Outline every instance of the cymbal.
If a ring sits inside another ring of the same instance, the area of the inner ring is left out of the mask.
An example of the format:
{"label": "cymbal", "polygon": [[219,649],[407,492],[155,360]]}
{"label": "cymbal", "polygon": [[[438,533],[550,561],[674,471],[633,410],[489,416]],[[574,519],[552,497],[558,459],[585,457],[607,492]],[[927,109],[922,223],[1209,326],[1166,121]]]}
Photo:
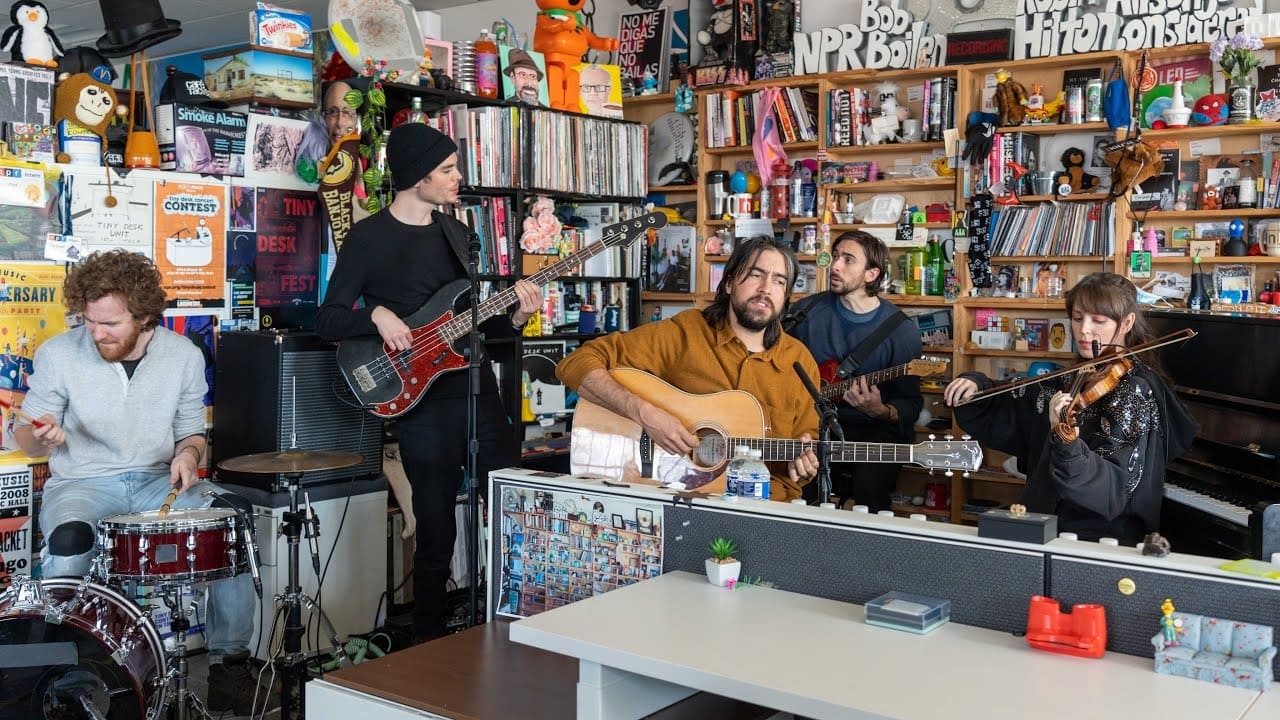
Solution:
{"label": "cymbal", "polygon": [[360,464],[365,460],[359,453],[340,451],[288,450],[284,451],[245,455],[226,459],[218,464],[219,468],[226,471],[263,474],[292,473],[301,473],[350,467]]}

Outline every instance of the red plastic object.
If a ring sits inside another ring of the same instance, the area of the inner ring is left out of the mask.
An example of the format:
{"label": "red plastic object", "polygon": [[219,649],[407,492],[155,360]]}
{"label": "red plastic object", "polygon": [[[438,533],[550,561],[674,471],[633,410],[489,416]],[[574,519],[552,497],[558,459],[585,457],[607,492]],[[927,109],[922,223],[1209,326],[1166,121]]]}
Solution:
{"label": "red plastic object", "polygon": [[1099,604],[1075,604],[1070,613],[1062,613],[1058,600],[1042,596],[1034,596],[1030,599],[1026,636],[1028,644],[1037,649],[1080,657],[1099,658],[1105,654],[1106,634],[1105,608]]}

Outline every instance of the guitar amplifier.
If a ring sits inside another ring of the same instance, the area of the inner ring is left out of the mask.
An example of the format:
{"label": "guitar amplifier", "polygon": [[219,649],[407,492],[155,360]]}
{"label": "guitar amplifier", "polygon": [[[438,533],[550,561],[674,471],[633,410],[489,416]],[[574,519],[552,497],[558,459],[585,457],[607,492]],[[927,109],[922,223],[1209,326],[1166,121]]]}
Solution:
{"label": "guitar amplifier", "polygon": [[303,486],[379,476],[382,468],[382,421],[358,407],[341,377],[336,364],[336,346],[322,341],[313,331],[267,332],[236,331],[220,333],[217,345],[213,427],[211,453],[216,480],[270,490],[275,483],[286,481],[282,475],[235,472],[216,469],[219,462],[242,455],[277,452],[294,448],[302,450],[358,452],[364,459],[358,466],[305,473],[300,480]]}

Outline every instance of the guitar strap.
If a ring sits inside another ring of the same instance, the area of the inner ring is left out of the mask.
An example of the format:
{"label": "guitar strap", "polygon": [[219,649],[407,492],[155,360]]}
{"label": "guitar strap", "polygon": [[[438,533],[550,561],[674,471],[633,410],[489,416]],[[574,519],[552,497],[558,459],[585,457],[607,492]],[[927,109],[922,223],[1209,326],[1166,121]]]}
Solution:
{"label": "guitar strap", "polygon": [[836,370],[836,380],[844,380],[853,375],[873,350],[886,339],[889,334],[900,324],[908,318],[900,309],[895,313],[886,318],[872,334],[868,336],[843,359]]}

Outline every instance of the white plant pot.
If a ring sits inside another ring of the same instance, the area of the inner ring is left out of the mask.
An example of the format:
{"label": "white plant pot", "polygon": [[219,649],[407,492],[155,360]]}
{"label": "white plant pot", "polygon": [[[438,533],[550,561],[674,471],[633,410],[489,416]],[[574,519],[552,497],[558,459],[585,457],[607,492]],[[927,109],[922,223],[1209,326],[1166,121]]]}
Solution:
{"label": "white plant pot", "polygon": [[718,563],[713,559],[709,558],[704,561],[707,579],[711,584],[722,587],[738,580],[741,570],[741,562],[736,560],[728,563]]}

